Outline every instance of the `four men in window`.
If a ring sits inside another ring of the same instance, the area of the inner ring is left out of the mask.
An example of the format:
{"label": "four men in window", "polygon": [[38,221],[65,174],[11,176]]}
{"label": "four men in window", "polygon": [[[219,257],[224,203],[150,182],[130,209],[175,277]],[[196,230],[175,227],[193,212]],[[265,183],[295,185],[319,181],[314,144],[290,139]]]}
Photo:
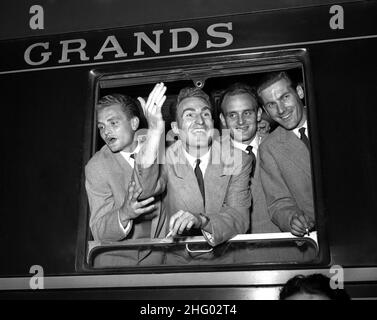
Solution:
{"label": "four men in window", "polygon": [[[86,168],[86,185],[91,213],[90,226],[94,239],[117,241],[128,239],[172,237],[179,235],[203,235],[210,246],[216,247],[238,234],[250,233],[288,231],[297,236],[302,236],[315,228],[310,161],[310,145],[308,137],[307,110],[303,103],[304,91],[300,85],[295,86],[285,72],[269,74],[261,83],[256,92],[247,85],[238,83],[231,86],[222,94],[219,104],[222,136],[214,128],[214,108],[208,95],[199,88],[185,88],[179,92],[173,113],[174,120],[171,124],[172,130],[180,138],[164,152],[164,123],[161,110],[166,98],[166,87],[161,83],[156,85],[146,101],[139,97],[149,127],[142,143],[138,143],[135,133],[143,116],[135,102],[131,98],[117,95],[101,98],[97,107],[98,128],[105,145],[89,162]],[[259,133],[257,122],[261,121],[262,107],[265,113],[279,125],[271,134]],[[171,263],[189,263],[192,257],[186,251],[173,254]],[[151,252],[141,251],[134,253],[133,261],[140,265]],[[155,264],[159,261],[151,259]]]}

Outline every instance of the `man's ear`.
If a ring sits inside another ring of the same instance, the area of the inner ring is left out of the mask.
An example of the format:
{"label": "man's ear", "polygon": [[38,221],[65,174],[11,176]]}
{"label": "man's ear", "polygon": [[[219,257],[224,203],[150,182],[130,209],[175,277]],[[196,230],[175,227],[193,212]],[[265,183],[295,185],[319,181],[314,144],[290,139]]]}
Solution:
{"label": "man's ear", "polygon": [[270,118],[271,116],[267,109],[263,104],[261,109],[265,111],[268,116],[269,114]]}
{"label": "man's ear", "polygon": [[222,123],[223,128],[227,128],[227,127],[224,115],[222,114],[224,113],[220,113],[219,118],[220,116],[221,125]]}
{"label": "man's ear", "polygon": [[257,121],[258,123],[261,119],[262,112],[262,108],[258,107],[257,112]]}
{"label": "man's ear", "polygon": [[296,90],[296,91],[298,95],[301,100],[304,98],[304,91],[302,86],[301,85],[297,85]]}
{"label": "man's ear", "polygon": [[139,124],[140,122],[138,117],[134,116],[131,120],[131,128],[135,131],[139,128]]}
{"label": "man's ear", "polygon": [[172,121],[174,122],[171,122],[171,127],[174,134],[179,135],[179,131],[177,122],[176,121]]}

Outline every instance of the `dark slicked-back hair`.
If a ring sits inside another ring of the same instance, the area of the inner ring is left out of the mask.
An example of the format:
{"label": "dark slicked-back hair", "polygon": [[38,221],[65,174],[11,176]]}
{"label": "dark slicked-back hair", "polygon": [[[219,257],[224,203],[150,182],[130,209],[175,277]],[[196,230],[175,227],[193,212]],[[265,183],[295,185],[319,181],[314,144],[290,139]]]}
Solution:
{"label": "dark slicked-back hair", "polygon": [[292,88],[296,89],[293,87],[294,85],[291,79],[286,72],[282,71],[284,72],[272,72],[267,74],[263,77],[262,78],[257,88],[257,94],[260,98],[261,91],[262,91],[271,85],[278,81],[282,79],[285,79]]}
{"label": "dark slicked-back hair", "polygon": [[182,89],[181,89],[177,97],[176,103],[171,105],[170,111],[172,115],[174,120],[177,120],[177,110],[179,105],[183,100],[187,98],[196,97],[201,99],[207,103],[211,110],[212,113],[213,111],[212,103],[210,98],[204,91],[199,88],[195,87],[186,87]]}
{"label": "dark slicked-back hair", "polygon": [[255,102],[256,103],[256,107],[258,110],[258,99],[256,94],[255,89],[243,83],[241,83],[237,82],[229,86],[222,94],[219,101],[220,110],[219,110],[222,114],[222,105],[224,100],[227,96],[231,96],[245,94],[249,94]]}
{"label": "dark slicked-back hair", "polygon": [[291,296],[299,293],[303,293],[320,295],[325,296],[332,300],[350,300],[350,297],[344,289],[332,289],[330,286],[330,279],[322,274],[314,274],[307,276],[299,275],[292,278],[285,284],[280,293],[279,299],[284,300]]}
{"label": "dark slicked-back hair", "polygon": [[96,105],[96,109],[97,113],[101,110],[105,108],[116,104],[120,105],[122,110],[125,114],[129,120],[134,117],[139,117],[139,128],[146,127],[146,122],[143,113],[139,104],[136,100],[129,96],[121,94],[116,93],[108,95],[101,97]]}

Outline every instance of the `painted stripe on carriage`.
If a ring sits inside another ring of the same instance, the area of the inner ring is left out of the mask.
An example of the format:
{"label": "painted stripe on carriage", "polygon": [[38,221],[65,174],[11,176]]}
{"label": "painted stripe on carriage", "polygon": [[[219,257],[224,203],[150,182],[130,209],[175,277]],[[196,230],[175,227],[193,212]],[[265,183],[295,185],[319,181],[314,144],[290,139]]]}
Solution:
{"label": "painted stripe on carriage", "polygon": [[246,51],[251,50],[260,50],[278,48],[283,48],[293,46],[302,46],[316,44],[323,44],[328,43],[345,41],[364,40],[377,38],[377,35],[366,35],[364,36],[348,37],[342,38],[328,39],[299,42],[288,43],[272,45],[251,47],[232,49],[218,50],[185,54],[169,55],[154,57],[141,58],[110,61],[102,62],[88,63],[73,65],[58,66],[37,68],[14,70],[8,71],[4,71],[0,72],[0,74],[10,74],[27,72],[59,69],[72,68],[91,66],[96,66],[112,64],[125,63],[153,60],[194,56],[199,56],[213,54],[230,53],[234,53]]}
{"label": "painted stripe on carriage", "polygon": [[[180,287],[205,286],[281,286],[294,276],[298,274],[308,275],[315,273],[321,273],[330,277],[331,275],[328,268],[320,269],[314,268],[310,269],[280,270],[244,271],[227,271],[221,272],[185,273],[137,274],[89,275],[44,277],[44,289],[70,289],[127,288],[160,287],[171,287],[176,286]],[[366,267],[364,268],[344,268],[344,275],[345,283],[360,282],[377,282],[377,267]],[[20,278],[0,278],[0,290],[30,290],[29,282],[31,278],[27,277]]]}

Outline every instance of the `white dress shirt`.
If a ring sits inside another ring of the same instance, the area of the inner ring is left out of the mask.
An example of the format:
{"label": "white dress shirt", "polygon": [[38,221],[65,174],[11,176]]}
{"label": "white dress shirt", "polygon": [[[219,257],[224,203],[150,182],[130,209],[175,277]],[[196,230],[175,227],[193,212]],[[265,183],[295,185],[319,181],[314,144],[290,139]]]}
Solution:
{"label": "white dress shirt", "polygon": [[207,168],[210,158],[210,148],[209,151],[205,154],[203,155],[199,158],[194,157],[188,153],[187,152],[185,149],[183,149],[185,156],[192,168],[195,169],[197,160],[200,159],[201,161],[199,165],[200,168],[202,172],[203,177],[204,179],[205,172]]}
{"label": "white dress shirt", "polygon": [[254,154],[256,158],[261,138],[257,133],[254,138],[249,144],[245,144],[237,141],[236,140],[232,140],[233,144],[236,148],[240,149],[245,152],[247,153],[249,152],[245,149],[250,145],[252,147],[252,151]]}
{"label": "white dress shirt", "polygon": [[305,134],[308,138],[309,140],[309,133],[307,123],[307,121],[305,121],[303,125],[300,127],[296,127],[298,128],[293,129],[294,134],[300,139],[301,139],[301,135],[299,131],[299,128],[300,130],[303,126],[305,129]]}
{"label": "white dress shirt", "polygon": [[[201,161],[199,165],[201,171],[202,171],[203,178],[204,180],[205,173],[209,163],[210,159],[210,148],[207,153],[203,155],[199,158],[194,157],[191,155],[183,148],[184,154],[190,165],[193,169],[194,170],[195,169],[197,160],[200,159]],[[213,238],[212,234],[202,229],[202,233],[206,236],[207,240],[211,243],[213,243]]]}

